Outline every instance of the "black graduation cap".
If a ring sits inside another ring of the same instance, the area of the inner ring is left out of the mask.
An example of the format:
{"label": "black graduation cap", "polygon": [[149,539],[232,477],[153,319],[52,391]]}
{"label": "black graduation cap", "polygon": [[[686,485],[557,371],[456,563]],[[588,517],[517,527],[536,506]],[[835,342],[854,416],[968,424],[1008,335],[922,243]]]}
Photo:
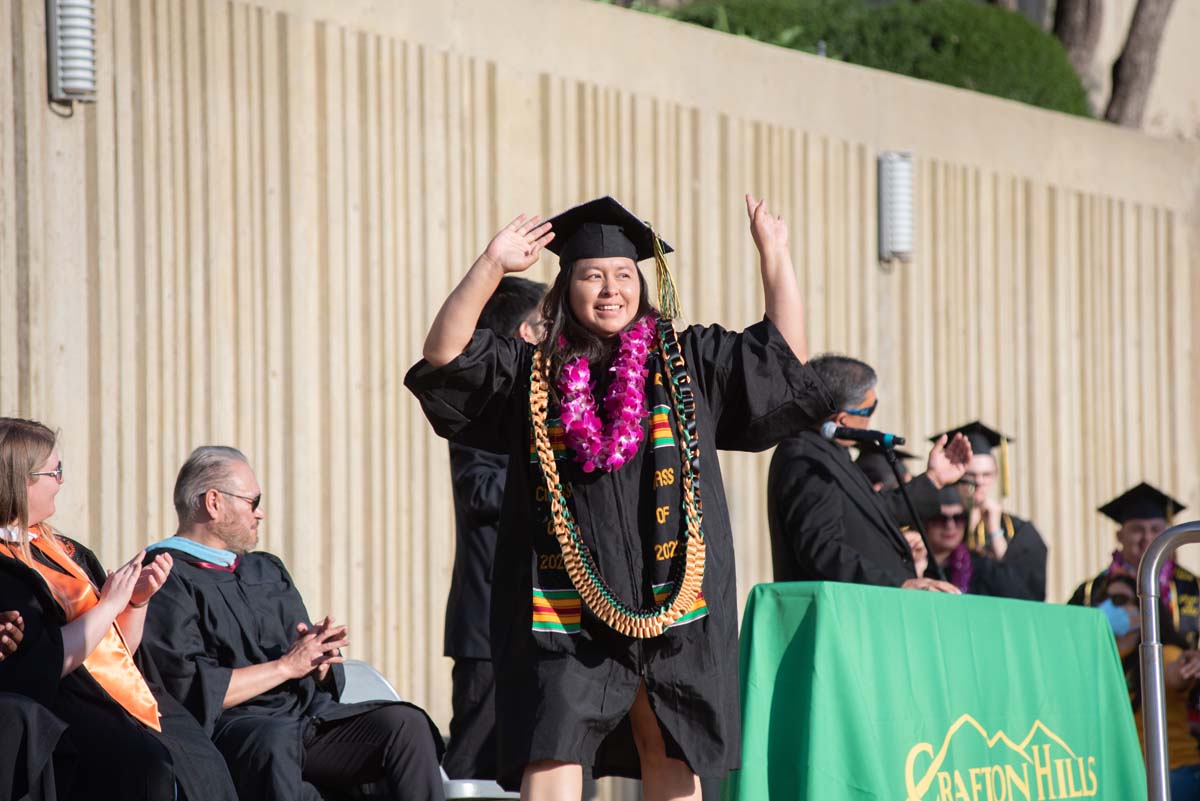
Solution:
{"label": "black graduation cap", "polygon": [[1160,518],[1169,520],[1176,513],[1186,508],[1182,503],[1147,483],[1143,482],[1097,509],[1102,513],[1119,524],[1123,524],[1130,519],[1151,519]]}
{"label": "black graduation cap", "polygon": [[967,439],[974,454],[991,454],[994,448],[999,450],[998,467],[1000,473],[1001,495],[1006,497],[1009,493],[1009,464],[1007,448],[1009,442],[1013,441],[1011,437],[986,425],[980,421],[976,420],[950,430],[931,436],[928,441],[935,442],[944,434],[948,441],[961,432]]}
{"label": "black graduation cap", "polygon": [[[873,484],[879,483],[888,484],[894,477],[890,466],[881,449],[873,445],[863,443],[858,445],[859,455],[855,461]],[[896,447],[893,451],[898,458],[902,474],[908,473],[905,461],[917,458],[915,454]]]}
{"label": "black graduation cap", "polygon": [[[610,257],[627,257],[637,262],[655,256],[654,233],[650,226],[610,196],[606,195],[566,209],[549,220],[556,236],[546,247],[559,256],[560,266],[565,267],[580,259]],[[660,238],[659,243],[663,254],[672,252],[673,248]]]}
{"label": "black graduation cap", "polygon": [[680,316],[676,286],[664,256],[674,249],[656,234],[648,223],[639,218],[612,197],[607,195],[565,210],[549,220],[556,237],[546,247],[559,256],[560,268],[566,268],[578,260],[588,258],[627,257],[636,262],[653,257],[655,261],[659,300],[658,313],[668,321]]}

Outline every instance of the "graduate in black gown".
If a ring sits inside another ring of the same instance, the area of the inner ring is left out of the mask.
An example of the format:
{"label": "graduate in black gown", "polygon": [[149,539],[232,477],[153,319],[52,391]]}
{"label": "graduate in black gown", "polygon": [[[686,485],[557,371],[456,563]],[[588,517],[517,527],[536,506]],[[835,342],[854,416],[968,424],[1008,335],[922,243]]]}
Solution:
{"label": "graduate in black gown", "polygon": [[[452,675],[452,720],[443,768],[450,779],[494,779],[496,775],[495,686],[489,631],[492,574],[508,461],[506,456],[451,442],[449,450],[455,517],[455,550],[451,584],[446,606],[444,634],[444,655],[454,660]],[[536,344],[544,331],[540,308],[546,285],[511,275],[503,279],[483,311],[477,327]]]}
{"label": "graduate in black gown", "polygon": [[[1048,550],[1044,539],[1033,523],[1003,510],[1000,498],[1007,497],[1009,490],[1009,470],[1008,447],[1012,438],[978,421],[974,421],[944,433],[951,436],[964,433],[972,445],[973,458],[960,486],[968,515],[965,542],[972,552],[1001,563],[1009,574],[1021,576],[1020,588],[1010,587],[1016,593],[1010,596],[1031,600],[1044,601]],[[931,440],[944,435],[934,435]]]}
{"label": "graduate in black gown", "polygon": [[946,579],[967,594],[1027,599],[1026,576],[1024,572],[1002,561],[981,554],[969,548],[965,541],[966,526],[968,518],[959,486],[947,486],[939,491],[940,513],[924,519],[924,524],[932,557],[941,567]]}
{"label": "graduate in black gown", "polygon": [[[0,662],[0,691],[22,695],[43,706],[65,725],[53,754],[57,798],[66,799],[233,801],[236,797],[222,757],[186,710],[163,691],[158,676],[140,649],[146,606],[171,568],[171,559],[164,556],[142,567],[142,553],[109,576],[90,549],[54,531],[48,524],[63,475],[54,432],[37,422],[0,417],[0,515],[8,524],[0,529],[0,609],[18,611],[23,625],[20,646]],[[35,711],[32,746],[42,749],[59,726]]]}
{"label": "graduate in black gown", "polygon": [[270,553],[252,551],[263,515],[261,489],[244,455],[232,448],[207,446],[195,449],[180,471],[173,497],[180,524],[177,535],[149,547],[149,552],[171,554],[175,567],[151,605],[142,647],[161,670],[166,689],[194,715],[225,757],[242,801],[312,801],[370,783],[379,783],[393,801],[436,801],[444,796],[439,765],[442,743],[436,728],[423,710],[411,704],[388,702],[341,703],[337,700],[345,684],[340,649],[348,643],[345,626],[337,626],[329,616],[314,624],[283,562]]}
{"label": "graduate in black gown", "polygon": [[[499,781],[531,798],[579,798],[582,772],[642,778],[645,799],[699,797],[697,775],[721,777],[740,760],[735,571],[729,518],[716,450],[761,450],[829,413],[829,399],[807,366],[802,303],[788,250],[786,224],[758,201],[746,198],[766,296],[766,319],[739,333],[708,325],[675,332],[676,299],[663,255],[671,249],[640,220],[607,196],[574,208],[545,223],[521,215],[497,234],[441,308],[425,341],[424,358],[405,377],[436,432],[452,441],[510,456],[493,583],[491,630],[496,682]],[[550,330],[539,347],[474,328],[481,310],[504,274],[529,269],[547,243],[558,255],[561,268],[542,309]],[[637,261],[654,257],[659,279],[659,308],[656,312]]]}

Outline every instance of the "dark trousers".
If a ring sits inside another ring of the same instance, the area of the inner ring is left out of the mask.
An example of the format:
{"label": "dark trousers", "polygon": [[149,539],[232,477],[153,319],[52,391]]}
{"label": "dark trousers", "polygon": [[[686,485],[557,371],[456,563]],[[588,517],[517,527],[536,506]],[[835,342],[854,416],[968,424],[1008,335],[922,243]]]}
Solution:
{"label": "dark trousers", "polygon": [[318,786],[343,787],[382,782],[396,801],[442,801],[444,797],[436,745],[424,714],[408,706],[394,704],[377,708],[352,717],[322,722],[310,729],[304,740],[303,780]]}
{"label": "dark trousers", "polygon": [[491,661],[476,659],[455,659],[452,674],[452,716],[449,741],[443,763],[444,770],[451,779],[483,779],[494,780],[496,776],[495,699],[495,682]]}

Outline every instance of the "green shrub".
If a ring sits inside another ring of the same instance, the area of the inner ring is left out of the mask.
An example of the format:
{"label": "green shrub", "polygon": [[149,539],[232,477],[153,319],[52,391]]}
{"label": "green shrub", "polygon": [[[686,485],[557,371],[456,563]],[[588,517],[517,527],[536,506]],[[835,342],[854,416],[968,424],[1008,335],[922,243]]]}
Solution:
{"label": "green shrub", "polygon": [[795,49],[816,52],[823,41],[827,57],[978,91],[1072,114],[1090,115],[1086,92],[1059,42],[1023,15],[970,0],[928,0],[871,7],[859,0],[698,0],[674,12],[677,19]]}

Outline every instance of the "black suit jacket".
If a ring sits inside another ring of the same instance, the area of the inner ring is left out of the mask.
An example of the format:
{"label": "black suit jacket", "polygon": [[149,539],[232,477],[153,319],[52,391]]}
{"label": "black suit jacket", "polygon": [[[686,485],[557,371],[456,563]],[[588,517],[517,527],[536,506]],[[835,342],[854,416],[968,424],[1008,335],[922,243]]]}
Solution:
{"label": "black suit jacket", "polygon": [[508,457],[453,443],[449,447],[456,529],[456,547],[451,585],[446,608],[444,635],[444,655],[456,659],[491,659],[489,629],[492,573],[501,507],[504,495]]}
{"label": "black suit jacket", "polygon": [[[768,479],[768,512],[775,581],[825,580],[899,587],[904,581],[916,577],[912,554],[895,515],[903,499],[875,492],[864,473],[853,462],[847,449],[823,439],[818,433],[810,431],[780,443],[773,456]],[[906,486],[920,515],[938,511],[937,490],[927,476],[920,475]]]}

